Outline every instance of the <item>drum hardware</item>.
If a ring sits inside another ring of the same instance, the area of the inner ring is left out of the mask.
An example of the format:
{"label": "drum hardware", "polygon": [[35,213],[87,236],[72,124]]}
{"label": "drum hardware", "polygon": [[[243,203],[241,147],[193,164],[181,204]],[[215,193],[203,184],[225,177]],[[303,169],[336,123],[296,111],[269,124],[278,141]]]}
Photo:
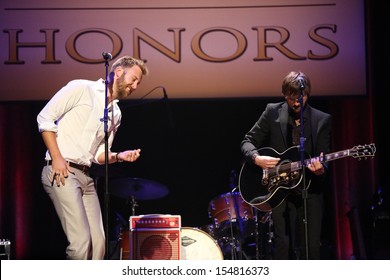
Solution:
{"label": "drum hardware", "polygon": [[[230,221],[231,246],[231,256],[232,260],[237,259],[241,260],[245,258],[246,259],[248,259],[248,257],[243,250],[242,247],[244,237],[243,236],[244,231],[243,220],[241,216],[240,217],[240,212],[238,198],[237,196],[233,196],[233,204],[235,213],[235,217],[237,217],[239,230],[238,231],[238,236],[237,240],[234,236],[233,224],[232,220],[231,213],[229,213]],[[237,252],[239,255],[239,257],[237,257]]]}
{"label": "drum hardware", "polygon": [[[238,225],[238,240],[234,236],[233,223],[231,213],[229,213],[230,222],[231,248],[231,259],[237,259],[241,260],[244,259],[248,259],[248,257],[244,251],[242,247],[244,240],[244,222],[240,212],[240,203],[242,201],[241,196],[233,196],[233,209],[235,213],[234,217],[237,217]],[[231,190],[231,193],[235,193],[237,189],[237,174],[236,170],[232,170],[230,174],[230,182],[229,186]],[[245,210],[245,217],[247,217],[247,214]],[[237,252],[239,253],[239,257],[237,257]],[[240,197],[240,201],[239,200]]]}
{"label": "drum hardware", "polygon": [[[115,237],[110,243],[110,259],[130,259],[129,235],[130,235],[129,227],[129,223],[119,212],[115,210],[114,212],[115,216],[115,222],[113,226],[113,233]],[[131,205],[131,216],[135,216],[135,209],[138,205],[134,195],[130,195],[132,196],[126,201],[126,205]]]}
{"label": "drum hardware", "polygon": [[136,200],[134,195],[133,194],[130,198],[130,202],[129,203],[131,206],[131,210],[132,216],[135,216],[135,208],[138,207],[138,204]]}
{"label": "drum hardware", "polygon": [[[222,236],[224,237],[220,237],[217,241],[221,249],[224,256],[224,259],[228,260],[229,259],[235,260],[243,258],[244,254],[241,254],[243,251],[241,243],[239,242],[237,238],[229,236]],[[245,258],[247,258],[246,254],[245,254]]]}
{"label": "drum hardware", "polygon": [[251,206],[242,200],[240,193],[235,191],[234,187],[231,192],[219,196],[211,201],[209,205],[209,217],[213,219],[215,237],[218,241],[225,255],[225,259],[249,259],[242,246],[246,237],[247,237],[253,232],[254,220],[253,210]]}
{"label": "drum hardware", "polygon": [[213,239],[217,239],[217,237],[215,233],[215,231],[214,224],[206,224],[208,225],[201,226],[200,229],[201,230],[209,234]]}
{"label": "drum hardware", "polygon": [[271,216],[272,212],[271,210],[271,212],[267,212],[266,214],[268,217],[267,221],[268,223],[268,234],[267,232],[268,238],[268,242],[267,247],[268,245],[267,255],[267,259],[271,259],[272,253],[272,241],[274,237],[273,228],[273,221]]}
{"label": "drum hardware", "polygon": [[[272,212],[271,211],[267,212],[261,212],[256,209],[255,208],[256,218],[255,243],[256,249],[256,259],[271,259],[272,253],[272,249],[273,237],[274,237],[272,229],[273,229],[273,225],[271,216]],[[266,239],[262,239],[258,238],[262,235],[268,238]]]}
{"label": "drum hardware", "polygon": [[212,200],[209,204],[209,217],[212,218],[212,224],[207,225],[209,231],[212,230],[211,234],[218,243],[224,255],[224,259],[270,259],[272,255],[272,246],[273,238],[271,212],[263,212],[247,204],[242,198],[239,192],[235,192],[233,188],[232,192],[220,195]]}

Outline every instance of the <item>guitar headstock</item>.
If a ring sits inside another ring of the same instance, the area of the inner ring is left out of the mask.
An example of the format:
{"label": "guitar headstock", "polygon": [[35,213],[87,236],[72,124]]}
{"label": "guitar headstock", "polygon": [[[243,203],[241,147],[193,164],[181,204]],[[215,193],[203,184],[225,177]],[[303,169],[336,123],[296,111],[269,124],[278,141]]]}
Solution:
{"label": "guitar headstock", "polygon": [[356,146],[349,150],[351,156],[355,158],[363,158],[367,159],[368,157],[372,157],[375,155],[376,149],[375,145],[374,143],[370,143],[372,144],[360,145]]}

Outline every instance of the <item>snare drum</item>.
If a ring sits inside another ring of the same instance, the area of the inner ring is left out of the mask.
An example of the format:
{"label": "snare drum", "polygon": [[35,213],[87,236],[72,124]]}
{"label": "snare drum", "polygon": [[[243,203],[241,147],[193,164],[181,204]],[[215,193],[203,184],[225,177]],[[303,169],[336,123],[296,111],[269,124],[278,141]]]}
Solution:
{"label": "snare drum", "polygon": [[181,259],[186,260],[224,260],[223,254],[217,242],[208,234],[200,229],[187,227],[181,227]]}

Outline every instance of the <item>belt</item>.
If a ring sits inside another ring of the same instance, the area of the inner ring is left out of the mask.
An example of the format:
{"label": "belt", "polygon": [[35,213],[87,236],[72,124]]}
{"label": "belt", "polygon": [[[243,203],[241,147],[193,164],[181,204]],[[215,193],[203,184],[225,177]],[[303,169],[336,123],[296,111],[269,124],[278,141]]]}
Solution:
{"label": "belt", "polygon": [[[81,171],[87,175],[89,174],[90,167],[89,166],[77,164],[72,162],[68,161],[69,166],[73,168],[75,168]],[[47,160],[47,165],[52,165],[52,161],[50,159],[48,162]]]}

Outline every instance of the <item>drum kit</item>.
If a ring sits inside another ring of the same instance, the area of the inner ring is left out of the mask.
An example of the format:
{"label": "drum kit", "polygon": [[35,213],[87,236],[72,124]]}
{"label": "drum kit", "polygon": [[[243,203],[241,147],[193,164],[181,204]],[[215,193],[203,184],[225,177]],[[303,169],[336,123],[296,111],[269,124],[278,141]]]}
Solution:
{"label": "drum kit", "polygon": [[[232,191],[217,196],[209,202],[208,213],[211,223],[200,227],[181,227],[182,245],[182,259],[206,260],[241,259],[269,259],[272,235],[272,221],[270,217],[270,212],[261,212],[244,201],[238,191]],[[125,199],[130,202],[131,208],[131,215],[135,217],[135,209],[137,206],[137,200],[150,200],[162,198],[167,195],[169,191],[167,187],[157,182],[150,180],[138,178],[126,178],[113,180],[109,183],[109,190],[111,194],[117,197]],[[126,219],[122,219],[118,237],[118,244],[121,251],[121,256],[129,256],[129,228]],[[192,244],[187,243],[191,240],[197,240]]]}
{"label": "drum kit", "polygon": [[270,248],[272,240],[272,224],[270,212],[261,212],[254,208],[243,200],[239,192],[234,191],[219,195],[210,201],[208,211],[210,219],[212,219],[212,223],[202,227],[201,228],[216,240],[223,253],[225,259],[270,259]]}

